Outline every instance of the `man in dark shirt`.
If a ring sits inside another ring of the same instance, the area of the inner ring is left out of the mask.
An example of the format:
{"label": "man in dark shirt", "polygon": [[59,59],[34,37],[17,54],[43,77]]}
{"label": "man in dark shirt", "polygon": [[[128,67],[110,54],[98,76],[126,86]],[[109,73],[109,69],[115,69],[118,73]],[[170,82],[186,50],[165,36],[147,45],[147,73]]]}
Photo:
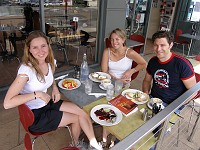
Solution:
{"label": "man in dark shirt", "polygon": [[192,66],[190,62],[186,59],[171,52],[171,49],[173,45],[173,42],[174,38],[171,32],[165,31],[158,31],[152,36],[153,44],[153,48],[156,54],[156,56],[152,57],[149,62],[147,67],[147,71],[145,77],[143,81],[143,85],[142,87],[144,92],[151,95],[152,97],[156,97],[162,99],[162,102],[163,100],[165,106],[171,103],[186,91],[196,84],[195,74]]}

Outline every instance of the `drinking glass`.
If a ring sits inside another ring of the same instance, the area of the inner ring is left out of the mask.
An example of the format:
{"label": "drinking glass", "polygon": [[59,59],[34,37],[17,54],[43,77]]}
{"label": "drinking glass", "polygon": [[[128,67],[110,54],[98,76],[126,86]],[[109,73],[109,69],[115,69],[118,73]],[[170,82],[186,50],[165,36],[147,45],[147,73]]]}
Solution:
{"label": "drinking glass", "polygon": [[121,94],[121,93],[123,86],[123,82],[119,80],[116,80],[115,83],[115,87],[114,91],[115,89],[115,94],[116,96],[120,94]]}
{"label": "drinking glass", "polygon": [[90,94],[92,90],[92,81],[88,79],[85,81],[85,92],[86,94]]}
{"label": "drinking glass", "polygon": [[114,88],[113,84],[111,84],[107,86],[106,98],[108,101],[112,99],[114,94]]}

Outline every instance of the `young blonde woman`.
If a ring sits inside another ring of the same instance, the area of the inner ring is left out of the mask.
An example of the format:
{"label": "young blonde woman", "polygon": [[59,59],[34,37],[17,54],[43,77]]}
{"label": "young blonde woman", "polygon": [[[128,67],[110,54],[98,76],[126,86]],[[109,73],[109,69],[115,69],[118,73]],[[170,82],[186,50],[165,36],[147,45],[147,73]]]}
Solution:
{"label": "young blonde woman", "polygon": [[[125,84],[130,84],[132,74],[136,72],[146,68],[147,64],[145,60],[136,52],[132,49],[127,47],[126,44],[126,34],[123,29],[115,28],[110,34],[109,39],[111,43],[111,47],[104,49],[101,65],[101,70],[111,75],[112,78],[116,80],[120,80]],[[134,61],[138,64],[135,68],[131,68],[132,66],[132,62]]]}
{"label": "young blonde woman", "polygon": [[[110,74],[113,79],[116,80],[121,80],[126,86],[130,86],[131,78],[132,74],[136,72],[146,68],[147,64],[145,60],[136,52],[132,49],[127,47],[126,44],[126,34],[123,29],[116,28],[110,33],[109,37],[110,43],[111,41],[111,46],[105,49],[104,50],[101,65],[101,70],[106,73]],[[104,143],[107,141],[108,131],[104,130],[103,131],[103,141]],[[135,68],[131,68],[132,66],[132,62],[134,61],[138,64]]]}
{"label": "young blonde woman", "polygon": [[[78,139],[82,128],[88,138],[91,146],[99,150],[103,149],[99,146],[95,137],[91,121],[89,116],[81,109],[76,105],[70,102],[60,100],[60,93],[54,80],[53,74],[55,70],[55,62],[52,49],[45,34],[40,31],[32,31],[29,35],[26,41],[22,63],[19,68],[16,78],[10,87],[5,97],[4,102],[4,108],[7,109],[15,107],[24,103],[33,111],[35,118],[35,122],[30,126],[29,130],[33,132],[46,132],[50,131],[55,130],[59,127],[63,127],[66,125],[71,124],[73,138],[75,143],[78,148],[84,149]],[[52,91],[51,95],[47,94],[47,89],[52,86]]]}

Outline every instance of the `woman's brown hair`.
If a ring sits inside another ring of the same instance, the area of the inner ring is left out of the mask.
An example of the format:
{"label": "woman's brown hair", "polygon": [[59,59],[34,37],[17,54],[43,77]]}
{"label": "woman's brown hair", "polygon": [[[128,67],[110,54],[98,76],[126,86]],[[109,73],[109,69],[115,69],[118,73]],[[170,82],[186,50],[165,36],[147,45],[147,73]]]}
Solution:
{"label": "woman's brown hair", "polygon": [[22,63],[23,63],[36,71],[36,75],[39,81],[41,82],[45,82],[45,80],[44,75],[39,67],[39,63],[37,59],[36,60],[30,52],[30,45],[33,39],[40,37],[44,38],[45,39],[47,43],[49,48],[49,52],[48,55],[45,60],[46,63],[49,63],[52,69],[53,73],[55,72],[55,65],[53,52],[51,47],[49,43],[49,41],[47,37],[43,32],[39,31],[32,31],[27,38],[26,41],[24,49],[24,54],[22,59]]}

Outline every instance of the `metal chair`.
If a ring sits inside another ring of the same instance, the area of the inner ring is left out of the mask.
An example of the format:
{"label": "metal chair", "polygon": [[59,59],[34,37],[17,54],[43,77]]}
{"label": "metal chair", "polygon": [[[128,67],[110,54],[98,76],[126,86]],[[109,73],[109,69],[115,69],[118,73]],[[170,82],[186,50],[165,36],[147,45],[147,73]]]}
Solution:
{"label": "metal chair", "polygon": [[[199,109],[199,113],[195,108],[199,107],[198,108],[200,109],[200,90],[194,98],[193,97],[192,104],[192,109],[191,114],[188,125],[188,130],[191,123],[191,122],[192,119],[195,111],[197,114],[197,118],[191,132],[190,136],[188,137],[188,141],[192,141],[194,135],[198,125],[200,122],[199,118],[200,116],[200,111]],[[200,74],[195,73],[197,83],[198,82],[200,81]]]}
{"label": "metal chair", "polygon": [[76,65],[78,61],[78,57],[80,50],[80,48],[83,47],[86,49],[86,54],[87,52],[87,50],[90,49],[90,52],[93,58],[92,50],[92,46],[90,45],[91,43],[96,41],[96,39],[94,40],[90,40],[90,37],[89,33],[85,32],[87,31],[80,30],[80,38],[77,40],[79,40],[79,44],[73,45],[72,46],[77,49],[76,63]]}
{"label": "metal chair", "polygon": [[[20,121],[24,128],[26,132],[25,136],[24,137],[24,142],[25,150],[33,150],[34,148],[34,144],[36,140],[38,137],[43,135],[49,132],[33,132],[29,131],[29,126],[31,126],[33,124],[34,120],[34,115],[30,108],[25,104],[23,104],[18,106],[19,117]],[[71,130],[69,126],[66,126],[66,127],[68,130],[70,134],[70,136],[72,140],[72,144],[74,145],[73,136],[72,138]],[[31,142],[30,134],[31,135],[35,136],[34,137],[33,141]],[[20,123],[19,125],[19,133],[18,142],[19,144],[20,132]],[[49,149],[50,149],[44,139],[43,139]]]}
{"label": "metal chair", "polygon": [[184,49],[185,45],[189,46],[190,42],[186,41],[183,41],[179,39],[181,34],[183,34],[183,31],[181,29],[177,29],[176,32],[174,44],[175,42],[177,48],[177,45],[182,45],[183,51],[183,57],[185,54],[185,50]]}
{"label": "metal chair", "polygon": [[[138,42],[145,43],[145,37],[141,36],[143,35],[134,34],[130,36],[130,40],[133,40]],[[144,45],[140,45],[140,46],[133,47],[133,50],[137,52],[139,55],[140,53],[140,51],[142,47],[143,49]],[[140,71],[136,72],[131,76],[131,80],[133,80],[138,76],[139,72]],[[138,64],[134,61],[132,63],[132,68],[135,68]]]}

